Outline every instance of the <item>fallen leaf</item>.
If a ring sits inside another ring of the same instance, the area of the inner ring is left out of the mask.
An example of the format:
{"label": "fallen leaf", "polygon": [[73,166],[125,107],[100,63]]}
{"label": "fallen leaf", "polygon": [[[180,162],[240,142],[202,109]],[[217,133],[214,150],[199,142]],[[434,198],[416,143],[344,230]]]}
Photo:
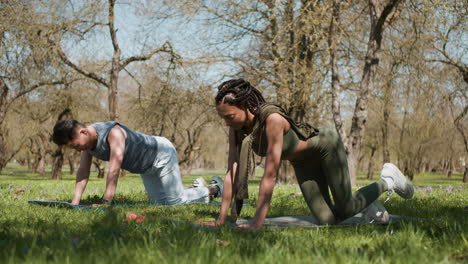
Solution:
{"label": "fallen leaf", "polygon": [[225,247],[229,245],[230,245],[230,241],[223,240],[217,239],[216,240],[216,245]]}
{"label": "fallen leaf", "polygon": [[144,221],[146,217],[147,216],[137,216],[135,220],[136,222],[140,222],[140,223]]}

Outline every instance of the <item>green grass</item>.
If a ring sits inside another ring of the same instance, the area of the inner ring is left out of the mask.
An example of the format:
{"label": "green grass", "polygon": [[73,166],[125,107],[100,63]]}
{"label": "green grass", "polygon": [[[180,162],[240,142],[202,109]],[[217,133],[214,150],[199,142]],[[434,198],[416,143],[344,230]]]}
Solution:
{"label": "green grass", "polygon": [[[135,207],[116,207],[97,212],[42,207],[28,204],[27,199],[71,200],[74,188],[74,177],[66,174],[63,180],[55,181],[32,174],[19,167],[8,167],[0,174],[0,263],[220,263],[238,263],[242,261],[257,263],[465,263],[468,259],[468,201],[468,185],[461,183],[461,175],[454,175],[451,180],[439,174],[416,175],[414,183],[425,188],[417,190],[415,198],[405,201],[395,195],[385,205],[390,213],[425,218],[424,221],[399,223],[385,226],[369,225],[312,229],[297,229],[265,230],[258,232],[242,232],[223,227],[216,230],[197,229],[189,225],[175,225],[162,219],[173,219],[190,222],[215,219],[219,210],[218,206],[201,204],[165,207],[152,207],[147,205],[143,185],[139,176],[130,174],[119,180],[119,185],[115,199],[120,203],[134,203]],[[310,215],[296,184],[277,186],[268,216],[293,215]],[[98,201],[104,190],[104,181],[92,175],[84,196],[84,204]],[[147,216],[143,223],[124,221],[129,212]],[[258,190],[258,181],[253,181],[250,188],[251,196],[249,203],[255,206]],[[210,171],[184,178],[184,183],[189,184],[196,177],[203,174],[206,179],[219,172]],[[242,215],[246,218],[254,217],[254,206],[245,206]],[[361,176],[357,184],[363,186],[369,182]]]}

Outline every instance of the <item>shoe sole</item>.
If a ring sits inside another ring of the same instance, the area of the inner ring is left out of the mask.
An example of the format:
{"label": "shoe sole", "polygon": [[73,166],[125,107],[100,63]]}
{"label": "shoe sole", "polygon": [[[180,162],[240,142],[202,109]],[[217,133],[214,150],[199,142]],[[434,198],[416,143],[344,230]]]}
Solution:
{"label": "shoe sole", "polygon": [[398,167],[391,163],[385,163],[382,172],[386,169],[388,169],[390,173],[396,176],[396,177],[400,179],[398,180],[404,182],[405,186],[405,187],[401,188],[395,183],[394,189],[397,194],[401,197],[405,199],[409,199],[413,197],[414,193],[414,188],[411,182],[403,174],[399,169]]}
{"label": "shoe sole", "polygon": [[[206,181],[201,177],[197,178],[196,178],[192,184],[192,186],[196,188],[201,187],[205,187],[206,185]],[[196,185],[193,183],[197,183]]]}
{"label": "shoe sole", "polygon": [[214,176],[210,181],[210,186],[218,186],[219,190],[218,193],[214,196],[215,198],[222,197],[223,187],[223,182],[221,178],[217,176]]}
{"label": "shoe sole", "polygon": [[390,219],[388,212],[382,204],[377,200],[376,200],[367,207],[362,212],[363,215],[371,219],[371,223],[375,222],[383,224],[384,223],[388,223]]}

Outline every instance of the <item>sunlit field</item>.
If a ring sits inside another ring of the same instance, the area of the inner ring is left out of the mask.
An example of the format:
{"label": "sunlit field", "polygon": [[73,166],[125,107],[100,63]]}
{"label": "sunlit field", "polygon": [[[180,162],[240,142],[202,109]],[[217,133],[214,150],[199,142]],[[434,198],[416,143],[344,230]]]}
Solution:
{"label": "sunlit field", "polygon": [[[189,223],[214,220],[218,213],[218,205],[200,204],[156,207],[147,203],[143,185],[139,176],[130,174],[120,179],[115,200],[120,205],[99,211],[89,211],[31,205],[26,202],[33,199],[70,201],[74,190],[74,177],[65,173],[63,180],[55,181],[29,173],[25,168],[10,166],[5,168],[0,176],[0,263],[213,263],[313,263],[463,263],[468,261],[468,185],[461,183],[461,174],[455,174],[450,179],[441,174],[415,175],[414,183],[417,187],[415,197],[410,200],[403,200],[395,195],[384,205],[391,214],[416,217],[422,220],[385,225],[372,225],[368,224],[342,227],[267,229],[257,232],[236,231],[227,226],[216,229],[197,228]],[[310,215],[297,185],[277,185],[268,216],[299,215]],[[86,204],[99,202],[104,190],[105,182],[92,175],[82,202]],[[250,185],[250,198],[242,213],[242,218],[253,218],[258,190],[258,180],[253,180]],[[222,171],[195,171],[192,176],[182,178],[187,186],[197,177],[202,176],[207,180],[214,175],[222,175]],[[140,217],[139,221],[126,219],[132,213]],[[370,181],[360,177],[357,185],[364,185]],[[189,224],[175,224],[167,219],[185,222]]]}

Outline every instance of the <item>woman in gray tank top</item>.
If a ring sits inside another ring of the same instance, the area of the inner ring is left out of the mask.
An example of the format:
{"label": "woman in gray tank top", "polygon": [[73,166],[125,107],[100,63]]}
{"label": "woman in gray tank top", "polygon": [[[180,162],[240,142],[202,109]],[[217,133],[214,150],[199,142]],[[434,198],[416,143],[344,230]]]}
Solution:
{"label": "woman in gray tank top", "polygon": [[53,132],[53,140],[56,144],[70,147],[81,152],[80,166],[77,173],[75,191],[72,204],[79,204],[89,178],[92,156],[109,163],[109,168],[106,180],[106,188],[103,198],[103,203],[111,204],[116,190],[120,169],[124,169],[141,175],[149,199],[156,204],[167,205],[172,205],[190,203],[208,203],[210,195],[221,196],[222,190],[222,183],[220,179],[213,179],[211,186],[197,186],[197,188],[184,188],[181,179],[176,150],[170,141],[164,137],[147,135],[130,129],[124,125],[117,122],[100,122],[86,126],[73,119],[65,119],[57,122]]}

